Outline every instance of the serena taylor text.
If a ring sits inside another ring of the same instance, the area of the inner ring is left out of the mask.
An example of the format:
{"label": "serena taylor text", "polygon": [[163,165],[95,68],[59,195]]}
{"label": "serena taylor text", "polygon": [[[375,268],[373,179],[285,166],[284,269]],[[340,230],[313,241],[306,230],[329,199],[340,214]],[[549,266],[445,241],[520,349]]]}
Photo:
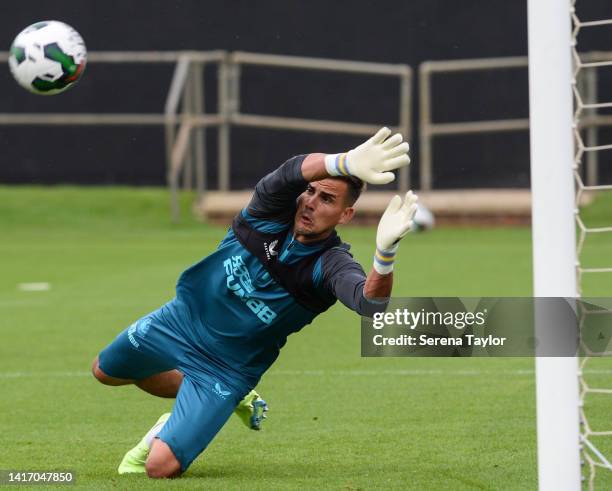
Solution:
{"label": "serena taylor text", "polygon": [[431,337],[426,334],[422,334],[418,336],[410,335],[402,335],[395,337],[385,337],[381,333],[373,336],[373,344],[377,346],[476,346],[480,347],[499,346],[503,346],[507,338],[503,337],[496,337],[489,335],[485,337],[481,337],[470,334],[465,334],[460,337]]}

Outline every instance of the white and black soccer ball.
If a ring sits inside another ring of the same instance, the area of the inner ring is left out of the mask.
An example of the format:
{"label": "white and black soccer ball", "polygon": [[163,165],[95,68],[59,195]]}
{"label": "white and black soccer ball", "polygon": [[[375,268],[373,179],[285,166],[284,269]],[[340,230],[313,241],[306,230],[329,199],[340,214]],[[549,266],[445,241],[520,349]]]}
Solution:
{"label": "white and black soccer ball", "polygon": [[51,20],[38,22],[27,27],[17,35],[10,49],[9,64],[12,75],[21,86],[33,93],[43,95],[51,95],[60,93],[66,90],[79,80],[84,71],[86,65],[87,53],[85,44],[79,33],[67,24]]}
{"label": "white and black soccer ball", "polygon": [[417,210],[412,223],[411,230],[414,232],[424,231],[432,229],[435,225],[435,218],[432,212],[426,207],[422,203],[417,203]]}

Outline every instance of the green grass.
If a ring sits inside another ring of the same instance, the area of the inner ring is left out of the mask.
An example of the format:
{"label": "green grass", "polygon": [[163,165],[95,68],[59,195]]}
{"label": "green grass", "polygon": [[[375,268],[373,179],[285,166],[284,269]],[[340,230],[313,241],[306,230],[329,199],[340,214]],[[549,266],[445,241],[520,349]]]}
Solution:
{"label": "green grass", "polygon": [[[158,189],[0,187],[0,333],[1,440],[0,469],[75,469],[79,487],[95,489],[158,488],[195,489],[533,489],[536,485],[535,405],[533,359],[361,359],[358,318],[339,304],[292,338],[258,388],[272,407],[266,429],[260,433],[248,432],[234,417],[182,479],[154,483],[141,476],[116,476],[115,469],[124,454],[172,402],[154,398],[132,387],[110,388],[98,384],[87,374],[92,358],[125,326],[173,296],[175,280],[184,268],[212,251],[225,233],[225,227],[203,225],[186,216],[180,225],[169,224],[167,193]],[[409,236],[402,244],[396,271],[394,294],[400,296],[522,296],[531,295],[531,249],[529,228],[450,229]],[[343,228],[340,234],[353,245],[354,256],[367,267],[371,261],[374,228]],[[597,264],[612,264],[609,238],[590,245],[587,258]],[[585,212],[597,221],[610,217],[611,201],[604,196]],[[19,292],[19,282],[51,282],[50,292]],[[609,281],[592,279],[585,294],[610,295]],[[594,415],[605,424],[605,401],[594,401]],[[612,388],[612,381],[595,372],[597,382]],[[612,482],[601,471],[603,487]]]}

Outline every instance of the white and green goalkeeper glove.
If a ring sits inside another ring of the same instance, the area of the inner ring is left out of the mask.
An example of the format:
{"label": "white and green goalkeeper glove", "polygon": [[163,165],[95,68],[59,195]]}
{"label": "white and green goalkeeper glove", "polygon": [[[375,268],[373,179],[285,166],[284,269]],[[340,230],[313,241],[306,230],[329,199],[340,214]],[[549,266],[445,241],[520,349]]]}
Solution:
{"label": "white and green goalkeeper glove", "polygon": [[383,275],[388,274],[392,271],[396,253],[399,246],[399,242],[410,230],[414,216],[417,210],[417,197],[412,191],[408,191],[403,201],[399,195],[394,196],[389,203],[379,222],[376,239],[376,249],[373,266],[378,273]]}
{"label": "white and green goalkeeper glove", "polygon": [[391,130],[383,126],[373,137],[347,153],[325,155],[325,166],[329,176],[353,176],[371,184],[388,184],[394,180],[395,176],[392,171],[409,164],[410,160],[407,154],[409,147],[408,143],[403,141],[402,135],[397,133],[390,138]]}

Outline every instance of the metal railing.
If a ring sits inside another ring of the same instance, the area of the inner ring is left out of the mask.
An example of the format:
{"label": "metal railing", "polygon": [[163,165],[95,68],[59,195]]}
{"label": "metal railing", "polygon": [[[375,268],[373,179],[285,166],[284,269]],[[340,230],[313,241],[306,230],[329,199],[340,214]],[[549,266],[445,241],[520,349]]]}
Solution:
{"label": "metal railing", "polygon": [[[398,104],[398,126],[394,128],[401,131],[407,139],[411,139],[412,89],[412,69],[407,65],[389,64],[237,52],[213,51],[208,52],[188,51],[169,51],[165,52],[90,52],[87,62],[98,63],[174,63],[175,67],[163,113],[111,113],[103,114],[81,113],[0,113],[0,125],[163,125],[165,129],[167,180],[171,196],[171,212],[174,220],[178,220],[180,213],[178,195],[181,173],[185,188],[192,188],[195,173],[195,188],[200,198],[205,193],[207,168],[205,130],[209,127],[218,127],[218,188],[224,191],[229,189],[230,173],[230,133],[232,125],[276,129],[358,135],[371,135],[381,126],[340,121],[283,117],[240,113],[241,65],[255,65],[304,70],[318,70],[382,76],[398,77],[400,82]],[[204,68],[208,63],[218,66],[217,79],[218,112],[211,115],[205,112]],[[399,188],[404,192],[409,186],[408,168],[400,171]],[[0,53],[0,61],[8,60],[8,53]]]}
{"label": "metal railing", "polygon": [[[307,70],[331,71],[367,75],[398,77],[400,82],[398,112],[398,125],[395,129],[400,130],[406,139],[411,139],[411,124],[412,102],[411,96],[412,76],[412,69],[407,65],[351,61],[261,54],[241,52],[233,52],[229,58],[230,69],[228,73],[232,77],[228,82],[229,91],[228,104],[231,123],[240,126],[250,126],[262,128],[324,132],[355,135],[373,135],[381,125],[351,123],[347,122],[268,116],[264,115],[244,114],[240,112],[240,67],[244,65],[252,65]],[[400,171],[399,190],[406,191],[409,187],[409,178],[408,167]],[[220,182],[220,189],[224,189]]]}
{"label": "metal railing", "polygon": [[420,167],[420,188],[424,190],[431,190],[433,186],[433,136],[468,134],[487,132],[497,132],[526,130],[530,127],[528,118],[522,119],[504,119],[469,122],[441,123],[434,123],[432,116],[432,89],[431,84],[432,74],[458,72],[491,70],[527,67],[528,61],[527,57],[497,58],[443,61],[428,61],[421,64],[419,68],[419,106],[420,110],[419,121]]}
{"label": "metal railing", "polygon": [[[522,131],[529,130],[529,118],[524,118],[435,123],[432,114],[432,78],[434,74],[521,68],[528,68],[528,57],[501,57],[444,61],[425,61],[419,67],[419,104],[420,186],[421,190],[430,190],[434,187],[433,176],[433,138],[437,136]],[[609,106],[591,103],[597,99],[597,68],[610,65],[603,60],[610,60],[611,52],[590,52],[581,54],[581,60],[575,60],[584,69],[578,82],[587,101],[584,105],[585,114],[580,123],[580,128],[586,131],[587,147],[596,147],[598,138],[598,126],[612,126],[612,116],[598,114],[596,109]],[[586,171],[586,180],[589,185],[596,185],[598,181],[598,159],[597,152],[591,152],[587,154]]]}
{"label": "metal railing", "polygon": [[[399,77],[400,83],[398,110],[399,125],[395,129],[400,130],[409,139],[411,135],[411,124],[412,102],[411,96],[412,80],[412,71],[409,66],[388,64],[237,52],[225,54],[218,64],[218,113],[214,123],[218,128],[218,188],[222,191],[229,190],[230,172],[230,145],[231,127],[236,126],[357,135],[372,135],[381,125],[360,124],[348,122],[273,116],[240,113],[241,65],[254,65],[306,70],[317,70]],[[169,158],[170,171],[168,180],[171,189],[173,217],[178,219],[178,179],[181,169],[185,167],[186,185],[190,187],[190,177],[195,166],[197,192],[200,198],[205,191],[206,153],[203,149],[205,124],[200,124],[197,118],[184,118],[181,122],[177,137],[167,129],[167,147],[172,149]],[[197,101],[202,93],[201,85],[203,78],[196,62],[195,69],[189,76],[189,56],[185,55],[182,69],[178,63],[168,100],[176,101],[183,92],[183,111],[187,114],[201,115],[204,110],[203,101]],[[400,172],[399,189],[405,192],[409,187],[409,175],[407,167]],[[190,135],[194,127],[201,133],[194,140]]]}

